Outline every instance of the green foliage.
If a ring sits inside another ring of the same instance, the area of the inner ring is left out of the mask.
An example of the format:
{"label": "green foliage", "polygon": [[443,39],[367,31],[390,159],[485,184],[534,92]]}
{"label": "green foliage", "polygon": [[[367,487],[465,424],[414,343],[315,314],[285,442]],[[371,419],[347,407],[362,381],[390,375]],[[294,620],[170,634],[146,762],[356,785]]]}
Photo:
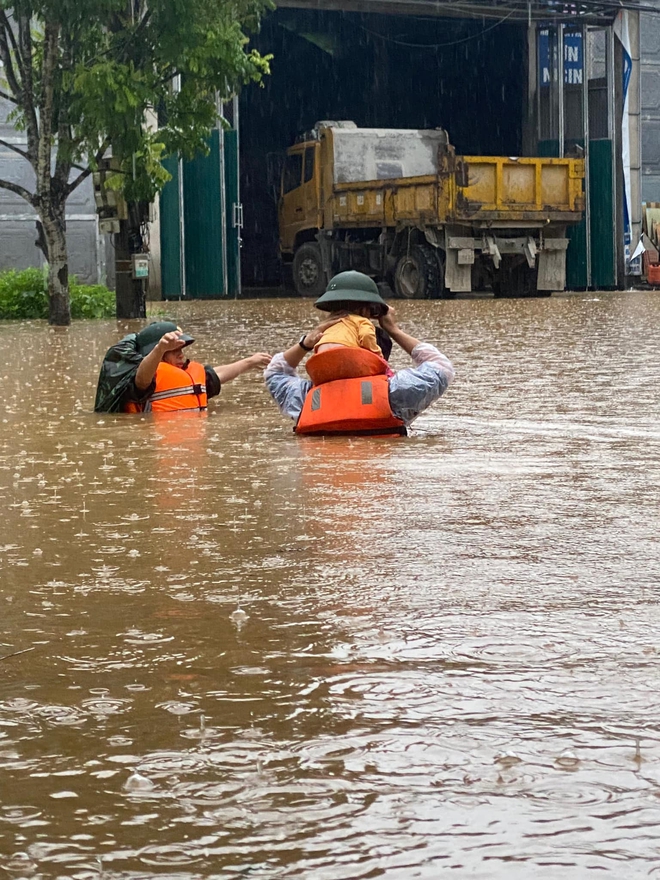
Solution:
{"label": "green foliage", "polygon": [[[17,106],[13,115],[15,123],[29,132],[35,111],[49,87],[53,86],[50,126],[60,160],[80,164],[97,155],[102,145],[111,144],[113,155],[122,160],[123,192],[128,201],[150,200],[169,179],[160,162],[164,156],[180,153],[188,158],[207,149],[207,139],[218,118],[218,97],[228,101],[245,83],[258,82],[269,72],[269,59],[248,48],[248,33],[257,29],[262,15],[274,6],[272,0],[0,0],[0,10],[5,10],[9,18],[0,17],[0,28],[17,48],[9,54],[15,57],[12,73],[3,65],[1,90],[15,95]],[[21,20],[28,35],[29,53],[20,39],[12,40],[7,30],[12,20],[16,38]],[[32,71],[28,89],[21,89],[21,72]],[[19,80],[18,92],[12,88],[12,78]]]}
{"label": "green foliage", "polygon": [[47,317],[48,307],[45,278],[41,269],[32,268],[20,271],[12,270],[0,273],[0,319],[31,319]]}
{"label": "green foliage", "polygon": [[[25,146],[10,148],[32,165],[32,189],[10,179],[0,180],[0,186],[30,203],[40,221],[39,245],[50,264],[51,322],[68,323],[65,276],[67,263],[64,220],[67,198],[111,150],[117,167],[107,183],[130,203],[151,201],[170,178],[162,159],[176,153],[190,159],[198,151],[207,152],[207,142],[222,106],[245,84],[259,81],[269,70],[269,59],[248,48],[248,32],[257,29],[262,14],[274,7],[273,0],[0,0],[0,98],[13,106],[10,121],[25,134]],[[6,292],[8,314],[14,317],[37,317],[39,293],[31,284],[25,290],[11,285]],[[97,314],[101,306],[85,298],[79,305],[83,314]]]}
{"label": "green foliage", "polygon": [[113,317],[116,312],[116,295],[103,285],[88,285],[80,284],[74,276],[69,281],[69,285],[71,308],[71,315],[73,319],[84,318],[100,318]]}
{"label": "green foliage", "polygon": [[[23,270],[11,270],[0,273],[0,319],[25,319],[47,319],[49,310],[46,277],[43,270],[34,268]],[[115,316],[115,294],[102,285],[81,285],[74,276],[70,281],[71,314],[73,318],[99,318]]]}

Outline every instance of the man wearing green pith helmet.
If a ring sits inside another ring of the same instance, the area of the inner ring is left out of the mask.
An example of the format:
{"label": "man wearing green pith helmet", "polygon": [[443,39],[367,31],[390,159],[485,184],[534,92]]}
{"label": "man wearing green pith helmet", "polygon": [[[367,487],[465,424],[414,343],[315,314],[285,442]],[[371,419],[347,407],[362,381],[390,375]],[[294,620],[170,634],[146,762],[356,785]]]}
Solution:
{"label": "man wearing green pith helmet", "polygon": [[397,324],[393,309],[384,302],[373,279],[357,271],[345,271],[331,278],[325,293],[314,303],[318,309],[331,312],[331,317],[310,331],[304,332],[299,341],[288,349],[273,356],[264,373],[267,388],[283,415],[290,417],[298,424],[308,394],[313,387],[311,381],[300,376],[295,370],[308,353],[313,351],[329,328],[337,324],[348,311],[341,312],[336,310],[356,302],[373,308],[373,317],[377,318],[380,330],[384,331],[378,341],[387,358],[393,340],[412,358],[412,366],[395,372],[389,369],[387,376],[389,407],[393,416],[407,426],[444,393],[454,377],[454,370],[450,360],[434,346],[421,341],[402,330]]}
{"label": "man wearing green pith helmet", "polygon": [[208,399],[218,395],[223,384],[253,369],[263,368],[270,360],[270,354],[256,353],[226,365],[213,367],[189,360],[183,351],[195,341],[172,321],[153,322],[137,334],[129,334],[106,353],[99,380],[95,406],[95,412],[123,412],[132,413],[206,409]]}

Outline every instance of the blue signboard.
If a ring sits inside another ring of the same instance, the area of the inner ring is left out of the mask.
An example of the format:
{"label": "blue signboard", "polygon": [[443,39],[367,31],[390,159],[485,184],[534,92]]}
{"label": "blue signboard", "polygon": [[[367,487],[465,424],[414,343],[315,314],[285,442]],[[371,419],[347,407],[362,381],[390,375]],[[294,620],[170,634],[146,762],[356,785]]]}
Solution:
{"label": "blue signboard", "polygon": [[564,31],[564,85],[582,85],[583,81],[583,43],[581,31]]}
{"label": "blue signboard", "polygon": [[[564,85],[581,85],[583,81],[583,43],[581,31],[573,31],[565,30],[564,35]],[[546,87],[556,80],[556,66],[557,51],[555,34],[550,32],[550,28],[543,28],[538,31],[538,47],[539,83],[541,87]]]}
{"label": "blue signboard", "polygon": [[539,84],[542,86],[549,86],[553,79],[552,73],[554,65],[551,63],[550,36],[550,32],[548,28],[538,30],[538,53],[539,75]]}

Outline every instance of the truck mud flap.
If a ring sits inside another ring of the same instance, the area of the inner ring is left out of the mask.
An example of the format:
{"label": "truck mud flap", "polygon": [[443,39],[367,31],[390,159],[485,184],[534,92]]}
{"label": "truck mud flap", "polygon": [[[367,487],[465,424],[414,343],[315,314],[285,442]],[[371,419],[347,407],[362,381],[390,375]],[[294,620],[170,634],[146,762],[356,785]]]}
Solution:
{"label": "truck mud flap", "polygon": [[545,238],[542,249],[537,254],[538,275],[537,284],[537,290],[564,290],[566,282],[566,252],[570,241],[566,238],[559,238],[555,239]]}
{"label": "truck mud flap", "polygon": [[445,286],[452,292],[470,292],[472,287],[472,268],[475,258],[474,238],[455,236],[446,234]]}

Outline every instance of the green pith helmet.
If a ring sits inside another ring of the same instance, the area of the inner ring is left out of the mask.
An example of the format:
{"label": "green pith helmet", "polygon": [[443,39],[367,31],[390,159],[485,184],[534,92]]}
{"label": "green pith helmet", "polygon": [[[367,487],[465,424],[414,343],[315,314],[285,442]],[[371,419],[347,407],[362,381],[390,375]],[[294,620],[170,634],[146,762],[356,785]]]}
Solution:
{"label": "green pith helmet", "polygon": [[[139,353],[145,356],[153,350],[162,337],[166,333],[175,331],[179,329],[174,322],[167,321],[153,322],[137,334],[136,342]],[[195,342],[193,338],[187,334],[183,334],[179,338],[184,344],[183,348]]]}
{"label": "green pith helmet", "polygon": [[380,306],[381,314],[385,314],[389,308],[387,304],[380,295],[376,283],[370,277],[360,272],[351,270],[342,272],[334,276],[330,281],[325,292],[314,304],[318,309],[326,311],[333,311],[333,305],[346,302],[368,303]]}

